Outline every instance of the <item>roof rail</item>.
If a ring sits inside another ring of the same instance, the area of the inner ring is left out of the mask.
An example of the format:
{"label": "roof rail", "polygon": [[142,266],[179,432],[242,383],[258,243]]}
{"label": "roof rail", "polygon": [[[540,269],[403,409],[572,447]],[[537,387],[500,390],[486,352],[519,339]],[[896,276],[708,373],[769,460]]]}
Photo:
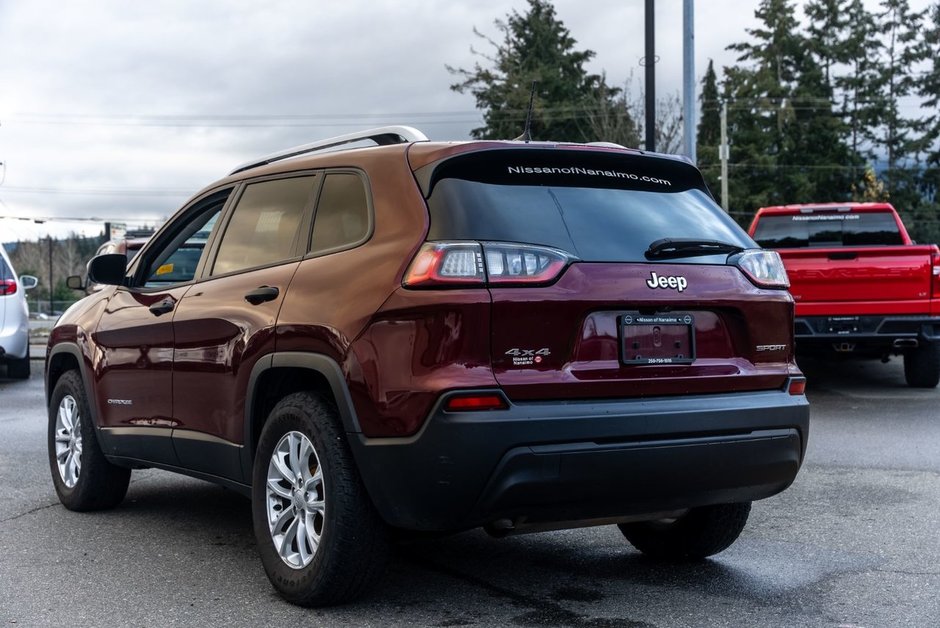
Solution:
{"label": "roof rail", "polygon": [[426,135],[413,127],[396,125],[377,128],[346,134],[286,149],[240,165],[228,174],[232,175],[256,167],[308,153],[315,152],[347,144],[365,140],[372,140],[378,145],[387,145],[429,140]]}

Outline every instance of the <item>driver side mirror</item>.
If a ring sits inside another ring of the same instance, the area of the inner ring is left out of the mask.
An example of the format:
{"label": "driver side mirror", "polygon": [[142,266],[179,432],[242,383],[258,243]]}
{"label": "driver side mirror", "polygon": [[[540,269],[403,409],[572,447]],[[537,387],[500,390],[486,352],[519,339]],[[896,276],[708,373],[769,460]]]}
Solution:
{"label": "driver side mirror", "polygon": [[99,255],[90,260],[87,267],[88,282],[106,285],[123,285],[127,267],[127,259],[125,255],[120,253],[112,253]]}
{"label": "driver side mirror", "polygon": [[20,275],[20,282],[24,290],[30,290],[34,288],[38,285],[38,280],[35,276],[27,275]]}

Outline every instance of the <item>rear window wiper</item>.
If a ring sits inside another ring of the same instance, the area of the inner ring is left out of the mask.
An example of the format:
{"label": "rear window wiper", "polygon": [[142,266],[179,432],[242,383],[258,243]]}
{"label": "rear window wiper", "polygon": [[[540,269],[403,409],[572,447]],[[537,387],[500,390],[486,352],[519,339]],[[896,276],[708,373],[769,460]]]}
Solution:
{"label": "rear window wiper", "polygon": [[646,259],[668,259],[728,253],[736,253],[744,250],[744,248],[734,244],[713,240],[682,239],[664,238],[651,243],[645,253]]}

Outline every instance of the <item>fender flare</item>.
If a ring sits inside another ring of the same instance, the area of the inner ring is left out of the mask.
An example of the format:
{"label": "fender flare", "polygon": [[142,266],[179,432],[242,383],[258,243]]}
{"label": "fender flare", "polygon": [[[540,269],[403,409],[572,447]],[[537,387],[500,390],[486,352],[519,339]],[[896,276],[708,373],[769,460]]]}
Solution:
{"label": "fender flare", "polygon": [[258,381],[265,372],[278,368],[292,368],[308,370],[324,377],[332,392],[344,431],[349,435],[362,433],[343,370],[334,359],[324,354],[303,352],[275,352],[264,356],[254,364],[249,377],[245,395],[244,436],[245,447],[242,454],[242,464],[244,476],[250,483],[254,454],[253,412]]}
{"label": "fender flare", "polygon": [[59,354],[68,354],[75,358],[85,391],[93,424],[97,430],[99,426],[98,410],[94,388],[84,354],[79,346],[73,342],[61,342],[48,350],[44,375],[46,406],[47,410],[53,392],[49,379],[49,366]]}

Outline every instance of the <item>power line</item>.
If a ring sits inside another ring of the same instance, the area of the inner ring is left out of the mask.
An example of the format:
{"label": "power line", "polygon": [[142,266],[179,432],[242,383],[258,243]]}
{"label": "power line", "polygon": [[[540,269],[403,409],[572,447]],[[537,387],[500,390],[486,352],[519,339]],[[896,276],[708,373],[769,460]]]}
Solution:
{"label": "power line", "polygon": [[194,193],[196,189],[172,188],[111,188],[107,187],[97,188],[36,187],[12,186],[3,186],[0,191],[31,194],[54,194],[79,195],[127,196],[131,197],[142,196],[159,196],[172,197],[189,196]]}

